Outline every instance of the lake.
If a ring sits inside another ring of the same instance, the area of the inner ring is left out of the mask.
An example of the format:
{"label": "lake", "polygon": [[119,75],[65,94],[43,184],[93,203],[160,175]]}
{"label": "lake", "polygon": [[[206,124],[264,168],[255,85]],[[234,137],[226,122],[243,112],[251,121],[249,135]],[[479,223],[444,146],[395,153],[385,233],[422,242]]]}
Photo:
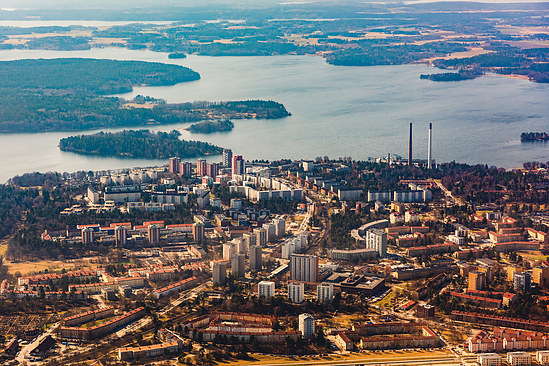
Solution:
{"label": "lake", "polygon": [[[165,99],[169,102],[262,99],[270,99],[283,103],[293,116],[278,120],[236,120],[233,132],[206,135],[189,133],[181,130],[190,124],[155,126],[154,130],[180,129],[184,138],[206,141],[228,148],[248,159],[313,158],[326,155],[332,158],[350,156],[355,159],[384,156],[388,153],[407,156],[408,124],[414,123],[413,157],[426,159],[428,123],[433,122],[433,157],[439,162],[455,161],[470,163],[484,163],[508,168],[521,166],[524,161],[549,161],[549,143],[521,143],[519,138],[522,131],[549,131],[549,85],[491,75],[460,82],[435,82],[419,79],[420,74],[438,71],[423,65],[360,67],[331,66],[318,56],[225,57],[190,56],[186,59],[170,60],[165,53],[117,48],[106,48],[84,51],[0,50],[0,60],[30,58],[84,57],[165,62],[187,66],[201,73],[201,80],[167,87],[136,87],[132,93],[121,95],[128,98],[141,94]],[[74,134],[70,132],[54,133],[0,135],[0,155],[2,159],[1,182],[17,174],[34,171],[58,171],[99,170],[162,164],[166,161],[87,157],[59,151],[57,146],[60,138]]]}

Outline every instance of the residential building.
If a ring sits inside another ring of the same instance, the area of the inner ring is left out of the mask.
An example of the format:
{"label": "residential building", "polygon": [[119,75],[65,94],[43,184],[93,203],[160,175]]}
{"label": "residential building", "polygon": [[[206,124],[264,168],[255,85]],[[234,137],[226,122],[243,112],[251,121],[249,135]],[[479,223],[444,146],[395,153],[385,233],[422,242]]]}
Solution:
{"label": "residential building", "polygon": [[231,168],[232,166],[232,164],[233,154],[231,149],[224,149],[223,151],[222,160],[222,164],[224,168]]}
{"label": "residential building", "polygon": [[148,226],[147,230],[147,234],[148,238],[150,244],[156,244],[160,242],[160,226],[152,224]]}
{"label": "residential building", "polygon": [[262,266],[262,248],[259,246],[255,245],[249,247],[249,266],[251,271],[256,270],[256,271],[261,270]]}
{"label": "residential building", "polygon": [[536,283],[542,287],[548,287],[549,285],[549,267],[535,267],[534,269],[533,267],[532,278],[532,282]]}
{"label": "residential building", "polygon": [[289,300],[295,303],[302,303],[304,300],[304,284],[302,283],[289,283],[288,286],[288,296]]}
{"label": "residential building", "polygon": [[313,317],[309,314],[304,313],[299,315],[298,324],[299,322],[299,330],[304,338],[309,339],[315,336],[315,322]]}
{"label": "residential building", "polygon": [[486,275],[484,272],[476,271],[471,271],[473,272],[469,272],[468,279],[468,289],[471,290],[483,290],[486,284]]}
{"label": "residential building", "polygon": [[243,278],[245,273],[245,254],[239,253],[237,253],[232,257],[231,262],[231,272],[234,278]]}
{"label": "residential building", "polygon": [[379,254],[380,258],[386,257],[387,249],[387,234],[385,231],[377,229],[369,229],[365,234],[366,249],[375,249]]}
{"label": "residential building", "polygon": [[318,264],[319,262],[318,257],[310,255],[296,254],[292,254],[290,257],[290,279],[294,281],[311,282],[318,282]]}
{"label": "residential building", "polygon": [[193,239],[196,242],[201,242],[204,238],[204,234],[205,228],[203,223],[197,222],[198,223],[194,223],[192,227]]}
{"label": "residential building", "polygon": [[498,354],[494,353],[483,353],[485,354],[480,354],[478,357],[478,362],[479,366],[500,366],[503,364],[502,359]]}
{"label": "residential building", "polygon": [[531,365],[532,361],[532,359],[531,355],[527,352],[508,352],[507,355],[507,363],[511,366],[527,366]]}
{"label": "residential building", "polygon": [[245,172],[245,163],[243,157],[239,155],[237,155],[233,157],[232,166],[232,172],[233,176],[236,175],[243,175]]}
{"label": "residential building", "polygon": [[530,273],[526,272],[521,272],[523,273],[516,273],[513,278],[513,282],[514,290],[517,291],[529,291],[531,287],[531,277]]}
{"label": "residential building", "polygon": [[215,261],[217,262],[213,262],[212,269],[213,283],[216,284],[220,285],[224,285],[226,281],[227,271],[227,265],[226,261]]}
{"label": "residential building", "polygon": [[331,302],[333,299],[333,284],[331,283],[322,283],[317,286],[317,300],[320,302]]}
{"label": "residential building", "polygon": [[275,293],[275,283],[270,281],[260,281],[258,285],[258,296],[259,298],[263,297],[268,298],[274,297]]}
{"label": "residential building", "polygon": [[536,361],[537,361],[539,365],[549,365],[549,351],[537,351],[536,354]]}
{"label": "residential building", "polygon": [[168,163],[169,172],[175,174],[179,174],[180,172],[180,165],[181,161],[180,158],[174,157],[170,158],[169,159],[169,165]]}
{"label": "residential building", "polygon": [[256,244],[262,247],[264,247],[267,245],[268,239],[268,234],[266,229],[264,228],[255,228],[253,231],[253,232],[256,236]]}

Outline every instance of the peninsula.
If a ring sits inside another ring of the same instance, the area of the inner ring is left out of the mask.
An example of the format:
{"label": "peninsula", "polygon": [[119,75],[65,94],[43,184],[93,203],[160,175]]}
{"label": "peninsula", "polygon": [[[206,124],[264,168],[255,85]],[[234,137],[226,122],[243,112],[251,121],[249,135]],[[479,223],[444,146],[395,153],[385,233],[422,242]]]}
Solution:
{"label": "peninsula", "polygon": [[124,131],[113,133],[100,132],[95,134],[72,136],[61,139],[58,147],[63,151],[87,155],[106,156],[111,156],[146,159],[164,159],[173,156],[178,156],[182,158],[187,158],[220,154],[223,150],[222,148],[205,142],[195,141],[181,140],[179,131],[174,130],[170,133],[164,132],[155,133],[148,130],[124,130]]}
{"label": "peninsula", "polygon": [[114,127],[139,126],[144,125],[200,121],[202,120],[254,118],[282,118],[290,115],[282,104],[272,101],[253,100],[249,101],[207,102],[168,104],[162,100],[139,96],[132,101],[105,95],[131,92],[134,85],[160,86],[192,81],[200,78],[199,74],[188,68],[176,65],[136,61],[122,61],[87,59],[46,59],[0,62],[0,133],[70,131]]}

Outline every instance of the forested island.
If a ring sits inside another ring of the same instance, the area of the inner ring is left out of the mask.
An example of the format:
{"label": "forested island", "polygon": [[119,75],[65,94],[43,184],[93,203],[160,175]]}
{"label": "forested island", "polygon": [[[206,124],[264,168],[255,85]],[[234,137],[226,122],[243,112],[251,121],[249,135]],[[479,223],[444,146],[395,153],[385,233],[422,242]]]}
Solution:
{"label": "forested island", "polygon": [[431,74],[424,74],[420,75],[420,79],[425,79],[433,81],[442,82],[456,81],[469,80],[474,79],[484,74],[479,71],[460,71],[458,72],[439,73]]}
{"label": "forested island", "polygon": [[183,52],[173,52],[175,53],[170,53],[168,56],[169,59],[183,59],[187,57],[185,53]]}
{"label": "forested island", "polygon": [[162,132],[154,133],[148,130],[124,130],[124,131],[113,133],[100,132],[92,135],[82,135],[66,137],[60,140],[59,147],[62,151],[72,152],[80,154],[90,155],[150,159],[163,159],[175,156],[187,158],[222,154],[223,148],[205,142],[181,140],[179,131],[174,130],[170,133]]}
{"label": "forested island", "polygon": [[149,85],[153,86],[168,85],[200,79],[200,75],[192,70],[181,66],[137,61],[122,61],[87,59],[47,59],[0,62],[0,129],[0,133],[64,131],[72,131],[108,127],[122,127],[221,119],[264,118],[282,118],[290,115],[282,104],[271,101],[252,100],[248,101],[208,102],[169,104],[162,100],[139,96],[135,100],[131,101],[105,95],[132,91],[134,85]]}
{"label": "forested island", "polygon": [[234,123],[229,120],[220,120],[216,121],[204,121],[194,124],[185,129],[192,133],[202,133],[225,132],[231,131],[234,127]]}
{"label": "forested island", "polygon": [[523,132],[521,135],[521,140],[522,142],[541,141],[549,141],[549,134],[545,132],[531,132],[527,133]]}

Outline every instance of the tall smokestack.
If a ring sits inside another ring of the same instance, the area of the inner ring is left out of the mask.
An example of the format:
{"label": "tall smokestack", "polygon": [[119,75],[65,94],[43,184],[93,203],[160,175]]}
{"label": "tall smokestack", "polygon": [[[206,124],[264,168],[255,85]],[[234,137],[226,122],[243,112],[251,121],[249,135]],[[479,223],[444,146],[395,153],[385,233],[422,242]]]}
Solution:
{"label": "tall smokestack", "polygon": [[427,168],[430,169],[432,168],[432,123],[429,123],[428,145],[428,155]]}
{"label": "tall smokestack", "polygon": [[410,123],[409,138],[408,155],[408,165],[412,165],[412,123]]}

